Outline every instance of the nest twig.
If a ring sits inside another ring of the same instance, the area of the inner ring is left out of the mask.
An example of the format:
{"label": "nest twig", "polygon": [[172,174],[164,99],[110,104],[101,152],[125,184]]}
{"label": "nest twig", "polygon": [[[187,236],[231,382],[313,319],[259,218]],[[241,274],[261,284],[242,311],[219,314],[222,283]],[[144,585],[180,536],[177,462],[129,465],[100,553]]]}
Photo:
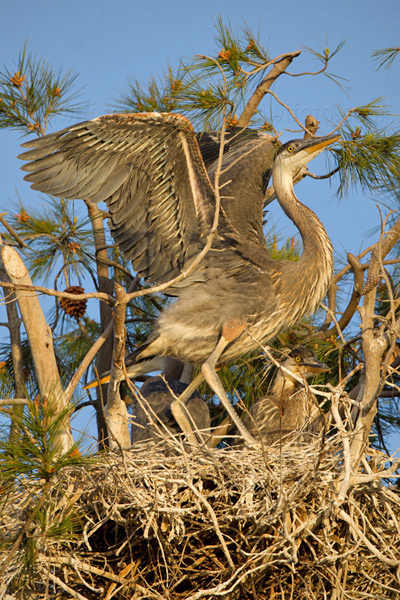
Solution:
{"label": "nest twig", "polygon": [[[143,598],[196,600],[202,598],[253,599],[280,598],[295,599],[316,598],[397,598],[400,591],[400,495],[382,479],[394,472],[398,464],[382,453],[369,448],[353,480],[347,481],[347,496],[341,499],[342,482],[347,475],[342,431],[324,441],[279,443],[263,451],[244,449],[199,449],[188,454],[176,440],[138,443],[122,455],[108,452],[87,467],[63,469],[57,476],[57,484],[47,487],[47,496],[42,505],[42,518],[38,515],[25,533],[25,540],[8,564],[5,540],[20,533],[34,502],[44,487],[39,481],[23,482],[9,494],[0,527],[5,583],[1,591],[20,597],[35,598],[123,599]],[[75,531],[67,534],[61,526],[67,516],[75,522]]]}

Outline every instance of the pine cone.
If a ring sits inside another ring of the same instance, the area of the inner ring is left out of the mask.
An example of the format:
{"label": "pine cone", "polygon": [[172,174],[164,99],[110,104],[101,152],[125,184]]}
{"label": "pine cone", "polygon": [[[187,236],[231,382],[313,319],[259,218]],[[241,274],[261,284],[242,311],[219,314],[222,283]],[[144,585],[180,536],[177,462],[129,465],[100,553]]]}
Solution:
{"label": "pine cone", "polygon": [[368,276],[364,285],[361,291],[361,295],[365,295],[372,291],[378,284],[379,282],[379,277],[377,276],[370,277]]}
{"label": "pine cone", "polygon": [[[64,298],[60,298],[60,305],[67,315],[74,317],[77,321],[86,313],[87,300],[75,300]],[[71,286],[63,290],[67,293],[74,294],[80,294],[84,293],[84,289],[79,286]]]}

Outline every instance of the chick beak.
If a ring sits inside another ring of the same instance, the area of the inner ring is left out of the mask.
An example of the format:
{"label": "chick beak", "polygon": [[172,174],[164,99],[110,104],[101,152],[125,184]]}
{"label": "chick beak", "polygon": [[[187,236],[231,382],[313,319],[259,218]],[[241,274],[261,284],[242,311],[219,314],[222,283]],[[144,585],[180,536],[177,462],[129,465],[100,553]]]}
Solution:
{"label": "chick beak", "polygon": [[326,364],[313,357],[307,357],[301,364],[308,373],[321,373],[330,371],[330,367]]}

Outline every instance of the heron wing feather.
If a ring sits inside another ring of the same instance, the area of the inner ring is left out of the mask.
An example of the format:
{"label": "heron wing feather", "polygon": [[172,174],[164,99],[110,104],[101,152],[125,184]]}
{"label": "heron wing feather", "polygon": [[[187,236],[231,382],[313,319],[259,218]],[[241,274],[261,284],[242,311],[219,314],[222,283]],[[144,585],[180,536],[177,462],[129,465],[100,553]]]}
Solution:
{"label": "heron wing feather", "polygon": [[[28,174],[24,177],[35,189],[57,196],[71,199],[80,198],[95,202],[106,201],[110,213],[112,235],[140,275],[161,282],[176,276],[188,260],[200,250],[211,227],[215,204],[215,196],[204,165],[193,128],[188,120],[179,115],[152,113],[144,113],[139,115],[125,114],[107,115],[66,128],[56,133],[25,143],[23,147],[32,149],[20,155],[21,160],[30,161],[22,167]],[[159,252],[162,247],[162,260]]]}

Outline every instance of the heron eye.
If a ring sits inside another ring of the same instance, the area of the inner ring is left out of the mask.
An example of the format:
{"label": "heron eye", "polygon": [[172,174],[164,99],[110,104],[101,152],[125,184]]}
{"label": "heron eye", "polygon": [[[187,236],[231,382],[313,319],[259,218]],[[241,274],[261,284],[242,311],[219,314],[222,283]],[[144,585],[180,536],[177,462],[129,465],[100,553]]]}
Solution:
{"label": "heron eye", "polygon": [[296,362],[298,362],[299,363],[301,359],[300,356],[296,356],[295,358]]}
{"label": "heron eye", "polygon": [[290,146],[287,148],[288,152],[293,152],[294,148],[293,146]]}

